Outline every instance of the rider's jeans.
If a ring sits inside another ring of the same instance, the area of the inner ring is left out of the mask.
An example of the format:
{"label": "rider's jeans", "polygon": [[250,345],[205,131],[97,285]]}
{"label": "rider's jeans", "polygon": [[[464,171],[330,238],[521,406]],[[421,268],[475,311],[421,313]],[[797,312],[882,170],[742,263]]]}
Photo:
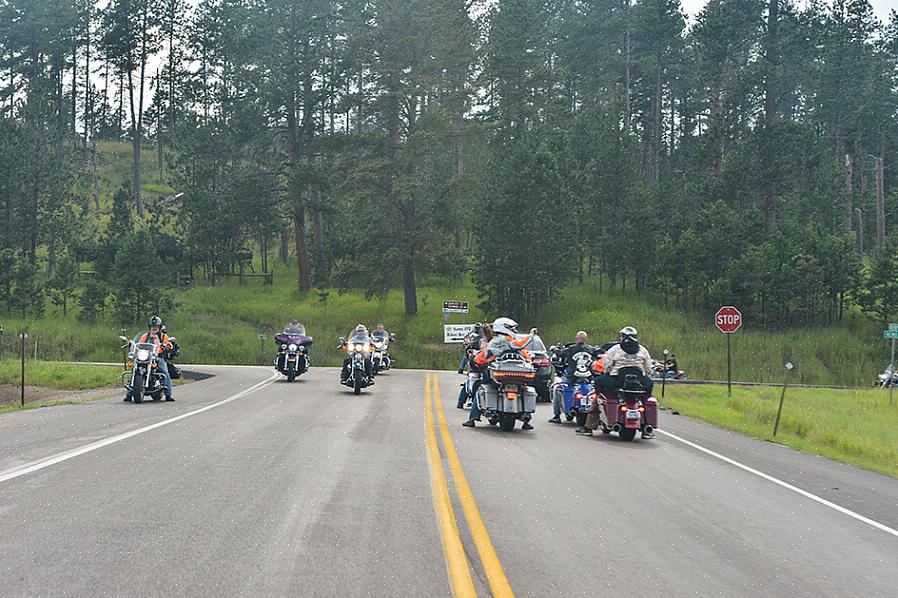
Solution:
{"label": "rider's jeans", "polygon": [[[167,362],[160,357],[157,361],[157,370],[164,375],[165,395],[167,397],[173,397],[173,389],[171,379],[169,374]],[[128,389],[126,395],[127,398],[131,398],[133,395],[132,389]]]}

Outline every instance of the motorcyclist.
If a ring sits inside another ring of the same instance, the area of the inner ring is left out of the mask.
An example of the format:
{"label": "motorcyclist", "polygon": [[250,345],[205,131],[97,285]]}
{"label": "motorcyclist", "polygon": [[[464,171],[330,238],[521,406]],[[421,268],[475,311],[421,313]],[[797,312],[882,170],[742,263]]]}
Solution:
{"label": "motorcyclist", "polygon": [[[577,332],[574,343],[567,345],[564,350],[557,354],[556,358],[561,365],[563,373],[562,378],[565,382],[572,383],[578,382],[573,375],[579,366],[586,367],[593,362],[595,349],[587,344],[588,337],[587,332],[581,330]],[[551,423],[561,423],[561,414],[563,395],[556,390],[553,394],[553,409],[554,417],[547,421]]]}
{"label": "motorcyclist", "polygon": [[[371,338],[368,330],[366,326],[362,324],[358,324],[348,335],[348,342],[371,343]],[[371,359],[366,355],[364,360],[366,377],[370,379],[370,384],[374,385],[374,380],[373,375]],[[341,372],[341,382],[345,382],[348,378],[351,359],[348,355],[344,360]],[[345,340],[341,348],[346,346],[347,342]]]}
{"label": "motorcyclist", "polygon": [[[485,371],[489,363],[499,356],[512,351],[520,353],[527,361],[531,359],[529,352],[524,348],[532,339],[537,329],[532,329],[528,335],[516,340],[517,328],[517,322],[508,317],[500,317],[495,320],[491,327],[493,337],[477,354],[474,359],[475,364],[480,368]],[[469,419],[462,424],[466,427],[475,427],[475,421],[480,421],[481,414],[478,401],[474,400]],[[533,429],[527,418],[522,425],[522,429],[527,430]]]}
{"label": "motorcyclist", "polygon": [[299,323],[297,319],[292,319],[289,324],[285,325],[282,333],[289,335],[305,335],[305,329]]}
{"label": "motorcyclist", "polygon": [[[632,326],[627,326],[619,331],[619,343],[613,346],[605,353],[602,366],[603,372],[595,377],[595,386],[597,391],[603,393],[618,394],[622,381],[618,375],[623,368],[638,368],[641,373],[641,382],[646,394],[651,395],[654,384],[650,376],[652,361],[651,357],[647,349],[639,344],[637,340],[637,330]],[[577,429],[575,433],[583,435],[592,435],[592,431],[598,427],[599,421],[599,408],[598,401],[594,400],[585,426]]]}
{"label": "motorcyclist", "polygon": [[180,346],[175,338],[167,335],[167,327],[163,324],[160,329],[162,334],[168,337],[172,347],[163,351],[162,356],[166,363],[169,373],[170,379],[178,379],[182,376],[179,369],[173,362],[173,360],[180,355]]}
{"label": "motorcyclist", "polygon": [[667,360],[665,366],[665,375],[667,379],[673,379],[678,375],[679,371],[678,361],[675,354],[671,354],[671,355]]}
{"label": "motorcyclist", "polygon": [[[480,370],[472,358],[469,359],[469,355],[475,355],[489,342],[491,335],[487,337],[487,332],[482,324],[478,322],[474,326],[473,330],[466,336],[458,371],[459,374],[463,374],[466,367],[470,367],[472,372],[479,372]],[[463,409],[468,397],[465,383],[462,383],[460,392],[456,408]],[[473,389],[475,393],[481,381],[479,380],[475,382]]]}
{"label": "motorcyclist", "polygon": [[[151,343],[159,346],[158,351],[157,367],[158,371],[164,375],[164,380],[165,388],[164,392],[166,401],[174,401],[172,384],[168,369],[166,360],[162,357],[165,352],[170,350],[174,347],[166,333],[162,331],[162,321],[159,316],[155,315],[150,318],[148,325],[148,330],[135,337],[134,343]],[[131,401],[134,393],[129,388],[123,401]]]}

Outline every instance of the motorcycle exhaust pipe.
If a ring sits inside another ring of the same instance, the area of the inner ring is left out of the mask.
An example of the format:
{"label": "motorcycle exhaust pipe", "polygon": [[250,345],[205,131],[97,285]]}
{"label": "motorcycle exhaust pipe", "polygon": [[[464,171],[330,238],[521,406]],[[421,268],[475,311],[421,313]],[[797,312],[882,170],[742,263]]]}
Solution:
{"label": "motorcycle exhaust pipe", "polygon": [[620,432],[622,428],[622,427],[619,423],[615,423],[612,428],[613,431],[616,432]]}
{"label": "motorcycle exhaust pipe", "polygon": [[649,425],[646,425],[644,428],[644,434],[650,435],[652,434],[654,430],[653,426]]}

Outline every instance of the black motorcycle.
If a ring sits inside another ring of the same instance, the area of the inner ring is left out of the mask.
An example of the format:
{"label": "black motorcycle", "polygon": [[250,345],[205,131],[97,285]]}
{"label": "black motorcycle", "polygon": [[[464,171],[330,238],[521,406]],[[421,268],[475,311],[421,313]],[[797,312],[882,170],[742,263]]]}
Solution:
{"label": "black motorcycle", "polygon": [[356,395],[360,394],[361,389],[373,385],[373,369],[370,358],[372,346],[370,337],[354,336],[347,341],[342,337],[338,339],[340,343],[339,348],[345,349],[348,354],[347,374],[345,378],[340,383],[353,389]]}
{"label": "black motorcycle", "polygon": [[122,385],[131,392],[133,403],[141,403],[145,397],[150,397],[154,401],[161,401],[165,390],[165,375],[159,371],[157,362],[159,358],[160,345],[154,343],[136,342],[121,335],[120,339],[128,344],[122,347],[129,346],[128,363],[131,370],[122,373]]}

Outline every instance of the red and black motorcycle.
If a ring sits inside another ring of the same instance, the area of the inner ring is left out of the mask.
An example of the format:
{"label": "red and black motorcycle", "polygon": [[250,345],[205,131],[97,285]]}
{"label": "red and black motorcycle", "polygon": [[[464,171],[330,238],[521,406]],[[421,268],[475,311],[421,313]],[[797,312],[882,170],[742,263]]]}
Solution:
{"label": "red and black motorcycle", "polygon": [[643,438],[653,438],[658,425],[658,404],[656,399],[647,392],[642,382],[642,372],[637,368],[622,368],[618,375],[620,382],[620,387],[616,394],[607,391],[598,393],[598,402],[600,425],[603,433],[617,432],[622,441],[633,441],[638,430]]}

